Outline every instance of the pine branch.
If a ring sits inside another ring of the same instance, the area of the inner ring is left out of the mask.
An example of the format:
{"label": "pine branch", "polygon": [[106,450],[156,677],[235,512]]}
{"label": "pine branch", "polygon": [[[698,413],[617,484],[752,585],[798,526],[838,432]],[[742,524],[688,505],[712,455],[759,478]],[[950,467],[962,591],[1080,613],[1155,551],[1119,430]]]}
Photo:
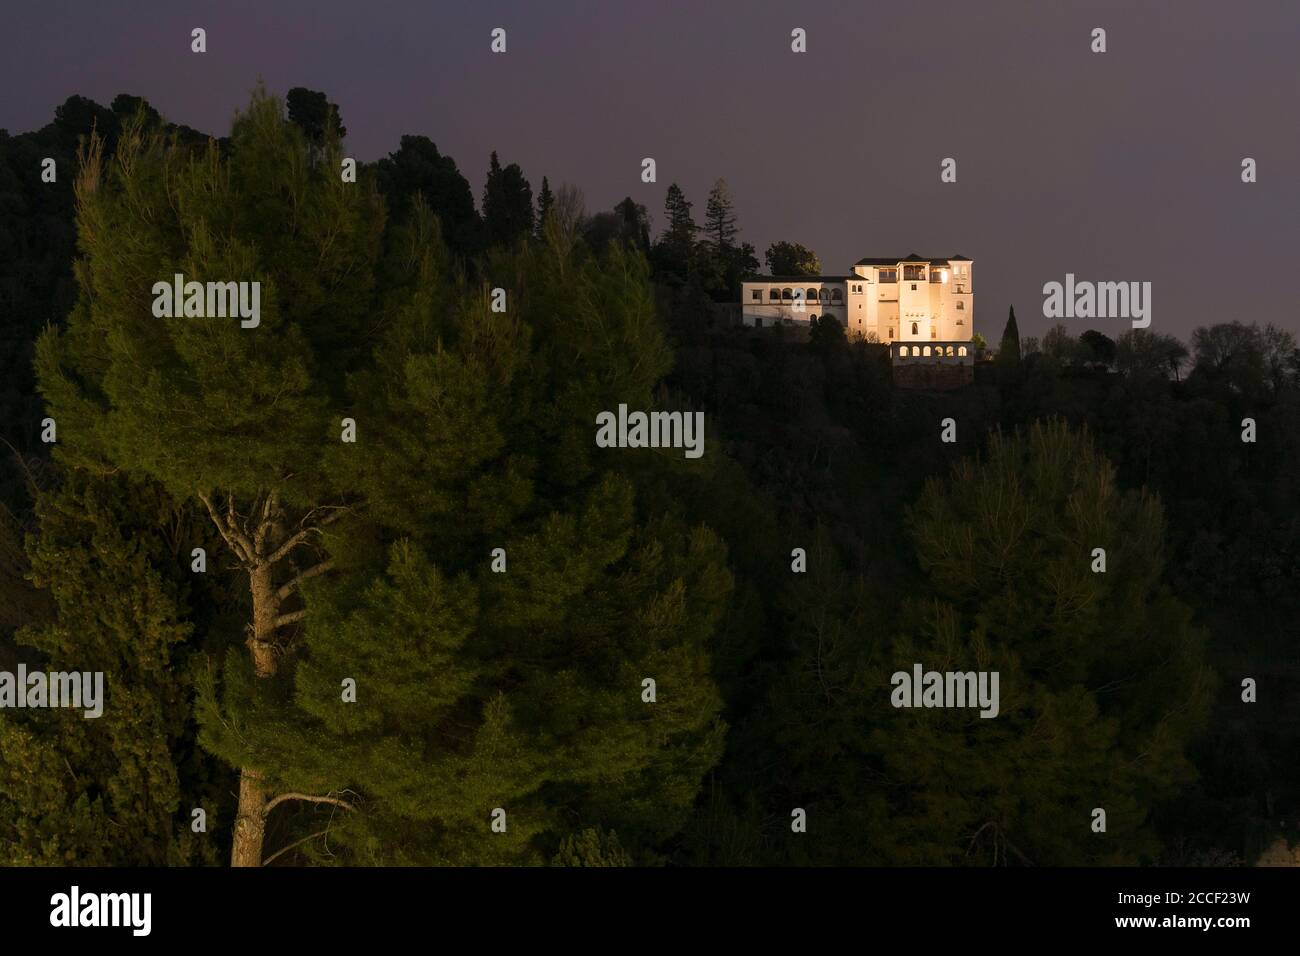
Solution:
{"label": "pine branch", "polygon": [[238,515],[234,507],[234,497],[233,492],[228,492],[227,508],[228,512],[227,522],[230,530],[251,557],[250,560],[255,559],[257,554],[257,550],[252,541],[248,536],[245,529],[240,526]]}
{"label": "pine branch", "polygon": [[288,614],[284,614],[277,617],[273,623],[276,628],[288,625],[304,619],[307,613],[306,609],[302,609]]}
{"label": "pine branch", "polygon": [[319,836],[326,835],[329,831],[328,827],[302,838],[287,846],[282,848],[269,856],[263,861],[262,866],[267,866],[278,857],[303,844]]}
{"label": "pine branch", "polygon": [[277,491],[273,490],[266,494],[262,502],[262,515],[255,532],[254,545],[258,554],[262,553],[266,537],[275,524],[274,519],[279,515],[279,497]]}
{"label": "pine branch", "polygon": [[263,812],[267,816],[273,808],[283,802],[290,800],[299,800],[316,803],[326,803],[341,807],[350,811],[356,809],[353,805],[339,797],[330,794],[322,795],[314,795],[297,792],[287,792],[277,796],[266,803]]}
{"label": "pine branch", "polygon": [[352,512],[353,508],[351,505],[332,505],[328,506],[320,506],[312,509],[305,515],[300,523],[304,523],[318,511],[330,511],[318,523],[318,527],[325,527],[339,520],[346,515]]}
{"label": "pine branch", "polygon": [[318,564],[301,573],[280,587],[277,592],[277,600],[282,601],[292,594],[304,581],[325,573],[333,569],[335,565],[333,559],[329,559]]}
{"label": "pine branch", "polygon": [[317,512],[326,510],[330,512],[322,517],[317,523],[304,527],[289,538],[272,554],[266,560],[268,564],[273,564],[284,558],[294,548],[305,542],[312,533],[321,533],[321,529],[339,520],[352,511],[351,506],[345,505],[323,506],[311,509],[300,521],[302,525]]}
{"label": "pine branch", "polygon": [[253,559],[251,551],[245,551],[240,544],[239,536],[226,526],[225,522],[216,509],[209,495],[201,492],[197,495],[205,505],[215,526],[232,551],[246,564],[252,563]]}
{"label": "pine branch", "polygon": [[273,564],[284,558],[287,554],[300,544],[304,543],[312,533],[320,533],[320,527],[313,526],[304,529],[296,533],[288,539],[272,554],[266,559],[266,563]]}

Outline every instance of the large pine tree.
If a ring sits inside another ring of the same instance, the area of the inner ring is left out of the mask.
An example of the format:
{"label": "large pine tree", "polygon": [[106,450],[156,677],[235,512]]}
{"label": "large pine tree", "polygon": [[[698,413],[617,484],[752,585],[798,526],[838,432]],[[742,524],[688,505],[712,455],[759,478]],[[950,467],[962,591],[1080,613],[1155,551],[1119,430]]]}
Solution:
{"label": "large pine tree", "polygon": [[[65,332],[49,331],[37,349],[40,377],[67,465],[157,480],[176,499],[201,501],[247,589],[247,629],[205,674],[199,698],[201,742],[241,773],[231,860],[256,866],[303,841],[300,852],[318,852],[316,809],[346,817],[330,847],[347,847],[347,859],[422,862],[551,859],[568,832],[595,827],[646,853],[677,829],[721,743],[707,643],[729,585],[720,543],[706,531],[639,516],[628,451],[595,448],[595,415],[622,402],[648,408],[652,384],[669,366],[642,258],[620,252],[597,262],[552,218],[545,248],[496,252],[483,266],[511,297],[505,315],[492,311],[486,291],[464,285],[425,202],[382,235],[383,209],[370,182],[342,184],[335,155],[313,164],[309,144],[274,99],[259,94],[234,125],[228,159],[211,148],[194,155],[136,126],[125,130],[117,164],[105,171],[92,145],[79,184],[80,299]],[[233,319],[153,316],[149,290],[179,271],[189,280],[262,282],[262,324],[249,330]],[[510,815],[505,833],[489,830],[489,814],[499,806]],[[642,701],[646,678],[658,681],[657,702]],[[340,441],[345,417],[355,423],[356,443]],[[507,571],[493,571],[493,549],[503,548]]]}
{"label": "large pine tree", "polygon": [[[383,313],[386,292],[375,282],[384,212],[373,188],[343,183],[336,154],[316,163],[302,131],[285,119],[281,102],[259,93],[233,127],[228,160],[214,147],[189,151],[137,122],[125,126],[112,167],[103,168],[99,143],[89,144],[78,184],[79,300],[63,333],[51,329],[37,345],[40,385],[59,428],[61,457],[71,465],[101,470],[110,465],[136,477],[157,479],[178,500],[201,500],[245,578],[250,601],[247,650],[258,679],[275,677],[301,610],[288,610],[300,582],[329,566],[305,557],[324,525],[346,513],[347,497],[329,486],[321,466],[322,453],[344,414],[343,372],[366,356],[366,333]],[[179,273],[188,281],[261,282],[261,324],[250,330],[233,318],[155,317],[151,290]],[[252,866],[261,860],[268,799],[263,767],[242,766],[232,860]]]}
{"label": "large pine tree", "polygon": [[[347,859],[389,863],[545,862],[561,850],[561,839],[589,826],[611,831],[643,861],[684,824],[702,775],[721,753],[720,699],[710,675],[708,644],[730,587],[721,546],[713,534],[662,518],[646,524],[639,515],[626,451],[601,452],[591,440],[596,413],[620,402],[647,408],[652,386],[668,364],[642,259],[616,247],[597,260],[553,222],[545,246],[496,256],[490,268],[517,296],[502,316],[448,273],[432,222],[418,223],[412,246],[426,251],[419,292],[386,331],[373,367],[352,378],[359,419],[369,423],[368,456],[335,449],[331,466],[369,502],[365,518],[331,535],[327,544],[340,560],[339,580],[309,590],[311,613],[291,696],[250,704],[244,677],[208,697],[202,720],[207,744],[237,763],[251,742],[278,771],[281,786],[365,810],[329,824],[332,853],[347,847]],[[229,729],[255,724],[276,729],[256,739]],[[355,680],[356,704],[340,704],[340,687]],[[498,807],[506,813],[504,833],[490,828]],[[646,678],[655,681],[655,702],[644,700]],[[325,829],[308,815],[304,835]]]}

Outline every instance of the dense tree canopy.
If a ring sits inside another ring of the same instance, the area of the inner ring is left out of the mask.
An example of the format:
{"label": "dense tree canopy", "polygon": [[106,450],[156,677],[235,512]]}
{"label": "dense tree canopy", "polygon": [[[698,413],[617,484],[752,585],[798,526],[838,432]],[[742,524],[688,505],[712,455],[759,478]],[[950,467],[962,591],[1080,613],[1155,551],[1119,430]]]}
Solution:
{"label": "dense tree canopy", "polygon": [[[0,856],[18,863],[542,863],[564,865],[830,863],[1014,864],[1251,861],[1300,809],[1300,678],[1292,638],[1300,606],[1300,355],[1290,332],[1259,322],[1206,320],[1186,344],[1153,330],[1052,329],[1034,343],[1009,315],[995,362],[977,364],[974,385],[944,393],[895,388],[887,354],[821,317],[806,342],[729,326],[719,310],[758,267],[729,192],[716,184],[699,227],[683,189],[670,185],[659,231],[635,198],[588,217],[576,187],[542,185],[536,212],[522,170],[490,159],[481,217],[466,177],[427,137],[413,135],[350,183],[339,177],[339,115],[325,94],[296,88],[287,104],[260,93],[221,141],[169,123],[139,97],[123,94],[109,108],[72,96],[47,128],[0,141],[0,320],[5,468],[0,500],[0,663],[105,672],[109,703],[96,721],[58,710],[0,713]],[[617,406],[704,411],[709,451],[698,463],[669,450],[597,448],[593,420]],[[1001,713],[893,708],[890,676],[914,665],[1000,672]],[[260,281],[260,322],[154,313],[152,286],[179,273],[188,281]],[[815,255],[796,243],[773,243],[766,264],[777,274],[819,273]],[[57,182],[40,181],[42,157],[57,159]],[[57,442],[40,441],[44,417],[57,420]],[[1094,808],[1107,810],[1106,833],[1091,829]]]}

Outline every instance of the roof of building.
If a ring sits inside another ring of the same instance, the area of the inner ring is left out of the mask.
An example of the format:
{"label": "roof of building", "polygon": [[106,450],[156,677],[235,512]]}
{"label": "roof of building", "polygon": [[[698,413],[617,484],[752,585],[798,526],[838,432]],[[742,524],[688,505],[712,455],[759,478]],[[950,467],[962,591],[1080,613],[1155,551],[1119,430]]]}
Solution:
{"label": "roof of building", "polygon": [[870,257],[861,259],[854,265],[865,266],[889,266],[911,262],[927,262],[931,264],[944,264],[951,261],[973,261],[961,254],[945,258],[929,258],[923,257],[913,252],[906,257]]}
{"label": "roof of building", "polygon": [[764,276],[760,275],[743,281],[750,283],[781,283],[802,284],[822,282],[844,282],[852,280],[861,280],[862,276],[836,276],[814,275],[790,276]]}

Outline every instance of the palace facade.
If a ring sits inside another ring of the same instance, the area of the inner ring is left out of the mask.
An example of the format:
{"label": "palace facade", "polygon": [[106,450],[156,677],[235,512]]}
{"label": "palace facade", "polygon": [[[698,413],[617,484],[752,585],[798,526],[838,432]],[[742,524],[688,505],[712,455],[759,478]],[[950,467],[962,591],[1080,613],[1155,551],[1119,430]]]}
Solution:
{"label": "palace facade", "polygon": [[914,253],[904,258],[865,258],[858,261],[849,275],[823,276],[761,276],[741,284],[741,314],[744,325],[761,328],[781,325],[808,326],[816,318],[831,316],[840,322],[848,338],[888,344],[895,362],[973,365],[973,318],[972,259],[961,255],[945,258],[926,258]]}

